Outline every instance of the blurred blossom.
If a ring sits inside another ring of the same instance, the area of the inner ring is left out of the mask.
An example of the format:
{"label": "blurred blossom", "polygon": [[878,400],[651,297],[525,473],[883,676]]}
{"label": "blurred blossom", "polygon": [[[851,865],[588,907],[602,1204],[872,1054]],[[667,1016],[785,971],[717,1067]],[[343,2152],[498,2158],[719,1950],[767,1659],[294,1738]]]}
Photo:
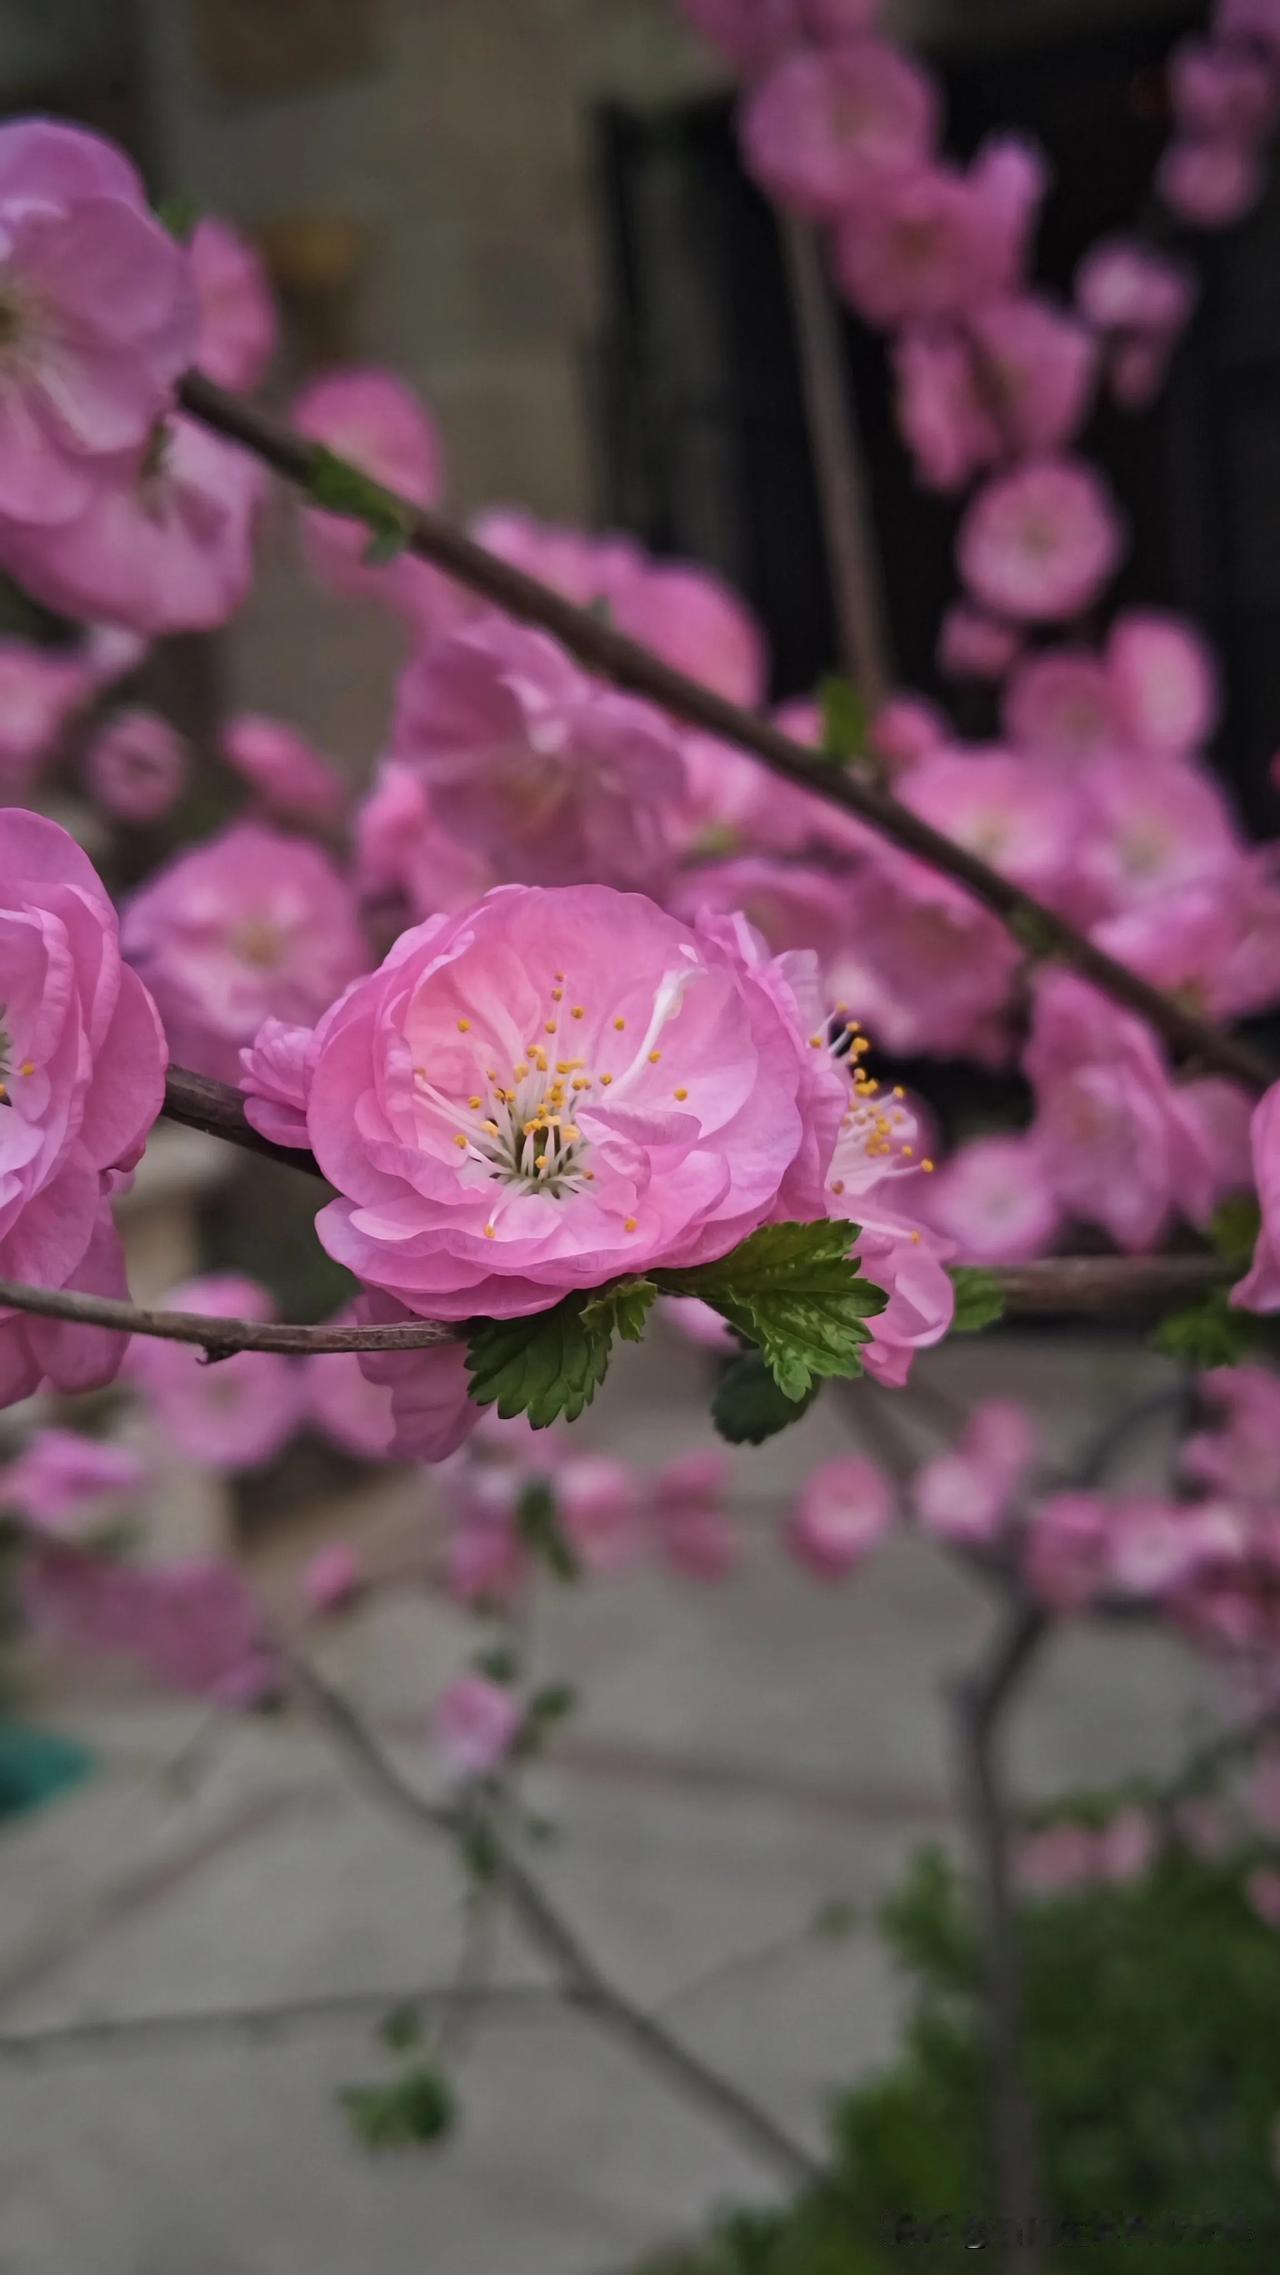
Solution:
{"label": "blurred blossom", "polygon": [[747,97],[740,121],[746,169],[781,204],[819,219],[839,220],[862,189],[908,171],[914,176],[936,141],[940,106],[932,77],[893,47],[872,38],[862,38],[820,54],[800,49],[787,54]]}
{"label": "blurred blossom", "polygon": [[432,1716],[433,1736],[452,1773],[467,1780],[491,1776],[507,1758],[524,1722],[521,1704],[509,1689],[480,1675],[465,1675],[450,1683],[437,1699]]}
{"label": "blurred blossom", "polygon": [[0,793],[7,799],[20,799],[26,794],[67,723],[91,691],[91,678],[82,656],[59,649],[46,649],[14,636],[0,636]]}
{"label": "blurred blossom", "polygon": [[1195,308],[1199,285],[1192,269],[1135,239],[1116,236],[1101,239],[1083,259],[1075,277],[1079,310],[1101,337],[1109,381],[1116,399],[1125,409],[1141,410],[1154,400],[1163,384],[1173,352]]}
{"label": "blurred blossom", "polygon": [[922,1205],[931,1223],[953,1243],[957,1257],[965,1263],[995,1266],[1030,1260],[1052,1252],[1063,1227],[1062,1211],[1050,1187],[1036,1142],[1025,1135],[994,1135],[975,1138],[959,1148],[940,1168]]}
{"label": "blurred blossom", "polygon": [[1225,134],[1214,136],[1201,135],[1176,138],[1167,147],[1157,167],[1155,181],[1158,193],[1179,219],[1195,227],[1212,228],[1228,227],[1241,219],[1257,205],[1265,182],[1259,153],[1247,143]]}
{"label": "blurred blossom", "polygon": [[196,224],[188,248],[199,304],[199,333],[194,361],[200,371],[221,386],[244,392],[258,387],[278,345],[279,323],[274,296],[262,258],[254,246],[225,220],[207,215]]}
{"label": "blurred blossom", "polygon": [[209,1559],[145,1566],[65,1548],[48,1547],[31,1559],[24,1575],[24,1604],[36,1626],[46,1625],[80,1650],[112,1652],[135,1658],[155,1680],[177,1691],[206,1698],[231,1710],[255,1705],[274,1688],[277,1676],[254,1603],[234,1566]]}
{"label": "blurred blossom", "polygon": [[[1013,291],[1022,266],[1033,208],[1007,193],[1003,166],[993,169],[981,151],[967,172],[935,160],[882,171],[847,200],[837,221],[834,254],[836,276],[847,298],[868,323],[885,328],[908,322],[958,318]],[[1013,349],[1012,328],[1004,326],[1005,349]]]}
{"label": "blurred blossom", "polygon": [[16,1458],[0,1469],[0,1508],[16,1516],[31,1532],[56,1540],[81,1543],[120,1519],[147,1484],[147,1470],[138,1456],[125,1446],[65,1429],[50,1427],[37,1430]]}
{"label": "blurred blossom", "polygon": [[347,800],[347,787],[339,771],[288,724],[257,714],[241,714],[229,720],[222,733],[222,750],[229,764],[257,794],[264,807],[275,817],[317,822],[333,822],[342,812]]}
{"label": "blurred blossom", "polygon": [[[374,367],[336,370],[310,383],[292,404],[292,424],[375,481],[419,506],[437,503],[444,488],[443,446],[436,424],[413,390],[392,372]],[[307,562],[317,581],[346,597],[367,598],[390,606],[415,623],[447,622],[469,606],[441,574],[406,551],[385,563],[368,563],[369,531],[361,522],[312,508],[303,508],[303,534]]]}
{"label": "blurred blossom", "polygon": [[[369,1379],[358,1353],[317,1353],[303,1359],[305,1416],[311,1427],[354,1457],[372,1462],[389,1457],[393,1441],[392,1396],[387,1386]],[[353,1307],[344,1307],[330,1323],[341,1326],[357,1324]]]}
{"label": "blurred blossom", "polygon": [[324,1616],[345,1608],[360,1594],[364,1584],[364,1576],[358,1555],[349,1541],[337,1540],[320,1549],[308,1559],[301,1576],[301,1593],[308,1608],[315,1614]]}
{"label": "blurred blossom", "polygon": [[602,1454],[583,1455],[560,1463],[553,1473],[553,1489],[557,1513],[564,1531],[577,1558],[588,1573],[603,1574],[617,1570],[632,1560],[639,1546],[637,1480],[625,1462]]}
{"label": "blurred blossom", "polygon": [[740,1559],[740,1545],[726,1506],[731,1470],[730,1458],[722,1451],[712,1449],[680,1457],[658,1469],[648,1480],[648,1496],[659,1543],[667,1562],[683,1576],[699,1582],[717,1582],[728,1577]]}
{"label": "blurred blossom", "polygon": [[1049,1496],[1035,1508],[1024,1540],[1024,1575],[1029,1588],[1056,1612],[1066,1614],[1084,1609],[1100,1590],[1105,1573],[1109,1518],[1108,1504],[1100,1494],[1069,1489]]}
{"label": "blurred blossom", "polygon": [[146,826],[162,820],[176,804],[186,784],[189,765],[188,745],[169,722],[155,713],[136,707],[117,713],[91,743],[85,759],[85,784],[95,801],[116,820],[124,824]]}
{"label": "blurred blossom", "polygon": [[[249,1350],[210,1364],[198,1347],[139,1335],[131,1342],[123,1371],[164,1433],[184,1454],[218,1472],[233,1474],[266,1464],[282,1451],[301,1421],[301,1373],[295,1361],[277,1353]],[[230,1271],[208,1274],[167,1291],[166,1308],[216,1318],[268,1321],[276,1315],[272,1297],[259,1283]]]}
{"label": "blurred blossom", "polygon": [[846,1457],[829,1462],[808,1476],[786,1526],[786,1544],[793,1558],[821,1580],[844,1579],[864,1562],[888,1531],[894,1512],[894,1496],[888,1480],[876,1464],[859,1457]]}
{"label": "blurred blossom", "polygon": [[940,629],[937,654],[938,667],[950,679],[1001,680],[1017,661],[1022,645],[1020,632],[999,616],[959,601],[947,608]]}
{"label": "blurred blossom", "polygon": [[1280,1082],[1271,1086],[1254,1109],[1251,1124],[1252,1170],[1261,1208],[1261,1223],[1250,1271],[1232,1291],[1232,1304],[1264,1313],[1280,1309]]}
{"label": "blurred blossom", "polygon": [[989,1544],[1000,1535],[1036,1452],[1036,1434],[1027,1411],[1011,1402],[992,1400],[976,1407],[955,1447],[926,1463],[915,1475],[913,1494],[917,1515],[924,1530],[942,1540],[969,1546]]}

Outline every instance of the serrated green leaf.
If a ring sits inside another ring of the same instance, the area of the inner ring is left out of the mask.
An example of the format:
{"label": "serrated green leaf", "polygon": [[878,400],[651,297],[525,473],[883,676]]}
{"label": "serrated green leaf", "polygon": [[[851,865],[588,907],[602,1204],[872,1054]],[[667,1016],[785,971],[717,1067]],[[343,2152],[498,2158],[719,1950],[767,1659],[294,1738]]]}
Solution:
{"label": "serrated green leaf", "polygon": [[862,694],[854,684],[842,676],[833,675],[824,679],[818,691],[822,715],[822,754],[837,764],[845,764],[864,755],[867,746],[868,710]]}
{"label": "serrated green leaf", "polygon": [[363,523],[371,532],[371,541],[365,555],[366,562],[377,563],[389,561],[405,548],[413,531],[409,511],[401,500],[354,465],[321,445],[317,447],[305,487],[310,503],[325,511]]}
{"label": "serrated green leaf", "polygon": [[1161,1353],[1203,1370],[1240,1364],[1253,1356],[1266,1341],[1266,1325],[1251,1314],[1231,1308],[1226,1290],[1216,1289],[1195,1304],[1166,1317],[1156,1329],[1152,1340]]}
{"label": "serrated green leaf", "polygon": [[791,1223],[761,1227],[725,1259],[687,1271],[657,1273],[659,1284],[674,1293],[700,1297],[758,1348],[778,1387],[789,1400],[799,1403],[821,1379],[851,1378],[861,1373],[860,1346],[871,1338],[864,1320],[885,1308],[885,1292],[862,1279],[857,1261],[849,1254],[859,1228],[850,1223],[825,1220],[811,1224]]}
{"label": "serrated green leaf", "polygon": [[976,1267],[956,1267],[949,1274],[955,1293],[955,1311],[951,1328],[951,1333],[969,1333],[978,1332],[1002,1318],[1005,1310],[1005,1299],[998,1282],[992,1272]]}
{"label": "serrated green leaf", "polygon": [[469,1395],[480,1405],[494,1405],[505,1420],[524,1413],[534,1428],[546,1428],[559,1419],[574,1421],[590,1404],[607,1373],[614,1322],[608,1307],[588,1318],[588,1305],[596,1299],[575,1293],[550,1310],[525,1319],[472,1321],[468,1331]]}
{"label": "serrated green leaf", "polygon": [[711,1413],[717,1432],[730,1443],[759,1445],[802,1418],[816,1398],[820,1385],[815,1382],[801,1400],[792,1400],[781,1391],[760,1354],[752,1350],[733,1362],[722,1376],[712,1398]]}
{"label": "serrated green leaf", "polygon": [[451,2129],[456,2117],[456,2101],[447,2080],[435,2068],[422,2064],[389,2083],[351,2086],[341,2090],[340,2098],[358,2138],[371,2150],[434,2143]]}
{"label": "serrated green leaf", "polygon": [[643,1340],[649,1315],[658,1293],[657,1283],[648,1277],[632,1277],[618,1281],[599,1291],[586,1302],[583,1313],[584,1323],[619,1334],[623,1340],[638,1343]]}

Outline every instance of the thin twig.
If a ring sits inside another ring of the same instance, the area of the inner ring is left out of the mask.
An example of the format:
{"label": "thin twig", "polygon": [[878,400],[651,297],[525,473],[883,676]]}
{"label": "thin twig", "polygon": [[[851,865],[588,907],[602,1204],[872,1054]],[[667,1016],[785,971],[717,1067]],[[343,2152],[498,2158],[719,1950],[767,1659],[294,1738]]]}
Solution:
{"label": "thin twig", "polygon": [[824,270],[820,241],[815,228],[789,215],[780,216],[780,230],[798,342],[801,376],[843,665],[873,716],[889,696],[894,676],[872,524],[866,469],[840,341],[836,307]]}
{"label": "thin twig", "polygon": [[[226,1318],[142,1307],[121,1299],[0,1279],[0,1308],[201,1347],[213,1361],[249,1351],[310,1355],[427,1349],[462,1337],[462,1328],[428,1320],[410,1320],[382,1326],[319,1325]],[[1121,1309],[1143,1312],[1196,1297],[1232,1278],[1228,1269],[1214,1257],[1191,1255],[1185,1257],[1052,1259],[995,1273],[1010,1310],[1023,1317],[1108,1313]]]}
{"label": "thin twig", "polygon": [[[341,1992],[266,2004],[183,2010],[104,2018],[0,2035],[0,2062],[23,2063],[218,2041],[227,2037],[266,2037],[296,2029],[324,2028],[332,2024],[410,2009],[423,2016],[445,2010],[457,1995],[456,1985],[418,1986]],[[536,2015],[564,2005],[587,2003],[571,1987],[557,1984],[488,1983],[481,1994],[486,2005],[512,2012],[527,2010]]]}
{"label": "thin twig", "polygon": [[[874,783],[833,767],[759,717],[737,707],[511,564],[498,558],[432,511],[396,497],[392,502],[409,550],[452,575],[498,607],[555,635],[588,669],[660,705],[673,717],[747,751],[777,773],[851,812],[895,844],[956,881],[1005,923],[1030,954],[1062,960],[1121,1004],[1142,1015],[1178,1054],[1262,1090],[1275,1078],[1273,1066],[1247,1042],[1223,1033],[1102,951],[1058,914],[950,839]],[[191,372],[181,384],[180,399],[186,412],[258,456],[286,480],[307,490],[325,461],[321,447],[263,409]]]}
{"label": "thin twig", "polygon": [[[499,1838],[494,1849],[495,1877],[521,1927],[551,1965],[564,1988],[659,2074],[697,2103],[794,2187],[812,2184],[823,2176],[820,2162],[736,2085],[688,2049],[651,2015],[612,1984],[536,1878]],[[415,1832],[459,1840],[466,1821],[456,1808],[427,1799],[402,1777],[350,1703],[306,1660],[290,1653],[285,1661],[304,1700],[372,1795]]]}

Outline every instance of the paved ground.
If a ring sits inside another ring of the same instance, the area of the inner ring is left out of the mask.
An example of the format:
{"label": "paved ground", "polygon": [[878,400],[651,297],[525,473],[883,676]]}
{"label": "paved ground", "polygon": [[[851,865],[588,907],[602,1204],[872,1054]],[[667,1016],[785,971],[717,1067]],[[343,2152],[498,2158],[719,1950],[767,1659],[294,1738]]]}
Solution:
{"label": "paved ground", "polygon": [[[838,1943],[803,1938],[825,1899],[875,1900],[916,1840],[949,1829],[948,1758],[938,1679],[978,1649],[991,1607],[970,1581],[907,1540],[894,1546],[855,1590],[824,1597],[756,1541],[745,1573],[728,1588],[702,1592],[645,1572],[559,1601],[541,1617],[540,1655],[583,1690],[580,1723],[535,1792],[562,1830],[539,1867],[615,1977],[815,2143],[826,2094],[892,2045],[895,1990],[869,1934]],[[718,2200],[769,2191],[769,2177],[585,2018],[530,2004],[489,2016],[462,2071],[462,2129],[442,2151],[372,2161],[349,2143],[334,2095],[383,2067],[367,2018],[348,2016],[276,2039],[186,2042],[0,2067],[0,2275],[614,2275],[643,2245],[694,2226]],[[105,1768],[88,1786],[0,1837],[0,2036],[62,2023],[403,1987],[447,1977],[457,1950],[460,1905],[452,1862],[381,1816],[309,1729],[292,1726],[240,1730],[184,1799],[163,1773],[193,1727],[193,1711],[89,1689],[83,1673],[62,1668],[43,1700],[48,1721],[94,1734]],[[1170,1761],[1210,1698],[1182,1655],[1150,1635],[1064,1636],[1018,1721],[1014,1757],[1023,1786],[1040,1789]],[[466,1642],[459,1623],[440,1609],[386,1603],[333,1643],[329,1662],[380,1725],[407,1772],[431,1781],[416,1717]],[[592,1425],[643,1457],[673,1450],[696,1428],[688,1354],[670,1347],[639,1355],[626,1390]],[[1123,1390],[1114,1354],[1042,1345],[1019,1354],[1015,1386],[1038,1401],[1064,1448],[1080,1436],[1083,1403]],[[772,1447],[743,1466],[754,1498],[841,1440],[819,1410],[801,1447]],[[963,1397],[1013,1368],[999,1348],[958,1350],[934,1371]],[[416,1495],[397,1485],[370,1515],[384,1542],[417,1525]],[[538,1968],[513,1944],[498,1964],[503,1981],[534,1980]]]}

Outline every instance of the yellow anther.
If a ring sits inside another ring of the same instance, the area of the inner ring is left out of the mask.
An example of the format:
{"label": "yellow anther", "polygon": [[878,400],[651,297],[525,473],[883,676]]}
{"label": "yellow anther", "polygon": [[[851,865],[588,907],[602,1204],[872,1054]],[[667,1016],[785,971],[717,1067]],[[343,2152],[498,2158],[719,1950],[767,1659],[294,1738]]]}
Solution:
{"label": "yellow anther", "polygon": [[496,1136],[500,1135],[500,1126],[496,1121],[489,1119],[482,1124],[483,1129],[489,1134]]}
{"label": "yellow anther", "polygon": [[453,1142],[456,1147],[465,1151],[468,1146],[468,1140],[464,1133],[457,1133],[454,1137]]}
{"label": "yellow anther", "polygon": [[582,1058],[561,1060],[557,1062],[557,1073],[561,1075],[571,1074],[582,1067],[586,1063]]}
{"label": "yellow anther", "polygon": [[484,1227],[484,1238],[491,1239],[496,1237],[494,1224],[490,1223]]}
{"label": "yellow anther", "polygon": [[614,1078],[611,1073],[607,1073],[600,1076],[601,1084],[605,1087],[610,1086],[613,1082]]}
{"label": "yellow anther", "polygon": [[571,1017],[575,1020],[580,1020],[584,1018],[585,1014],[585,1007],[579,1005],[571,1008]]}
{"label": "yellow anther", "polygon": [[616,1017],[613,1023],[615,1031],[621,1032],[625,1030],[626,1022],[624,1017]]}
{"label": "yellow anther", "polygon": [[933,1173],[935,1169],[935,1163],[931,1158],[926,1158],[921,1161],[920,1166],[922,1171],[926,1173]]}
{"label": "yellow anther", "polygon": [[544,1032],[550,1035],[554,1035],[557,1031],[557,1023],[553,1020],[545,1023],[544,1028]]}
{"label": "yellow anther", "polygon": [[634,1233],[638,1228],[638,1221],[633,1217],[626,1219],[624,1228],[627,1233]]}
{"label": "yellow anther", "polygon": [[838,1180],[833,1183],[831,1187],[832,1192],[837,1195],[841,1195],[845,1190],[845,1184],[843,1180]]}
{"label": "yellow anther", "polygon": [[563,988],[557,987],[551,991],[552,1001],[559,1002],[563,1000]]}
{"label": "yellow anther", "polygon": [[652,1064],[656,1064],[660,1061],[662,1054],[660,1050],[655,1049],[648,1054],[648,1063]]}
{"label": "yellow anther", "polygon": [[900,1085],[895,1085],[892,1094],[895,1099],[900,1100],[905,1099],[906,1093],[904,1087]]}
{"label": "yellow anther", "polygon": [[462,1017],[457,1020],[457,1028],[460,1033],[468,1033],[471,1029],[471,1023],[469,1019]]}
{"label": "yellow anther", "polygon": [[36,1070],[35,1061],[27,1060],[22,1063],[20,1071],[24,1077],[29,1077],[33,1075]]}
{"label": "yellow anther", "polygon": [[914,1148],[909,1145],[903,1145],[901,1149],[902,1159],[910,1159],[914,1157]]}
{"label": "yellow anther", "polygon": [[681,1086],[675,1089],[673,1095],[676,1100],[682,1102],[687,1100],[689,1094],[686,1087]]}
{"label": "yellow anther", "polygon": [[483,1103],[482,1097],[478,1095],[471,1095],[468,1100],[469,1109],[477,1112]]}
{"label": "yellow anther", "polygon": [[544,1170],[548,1165],[548,1155],[544,1152],[535,1156],[535,1165],[537,1169]]}

